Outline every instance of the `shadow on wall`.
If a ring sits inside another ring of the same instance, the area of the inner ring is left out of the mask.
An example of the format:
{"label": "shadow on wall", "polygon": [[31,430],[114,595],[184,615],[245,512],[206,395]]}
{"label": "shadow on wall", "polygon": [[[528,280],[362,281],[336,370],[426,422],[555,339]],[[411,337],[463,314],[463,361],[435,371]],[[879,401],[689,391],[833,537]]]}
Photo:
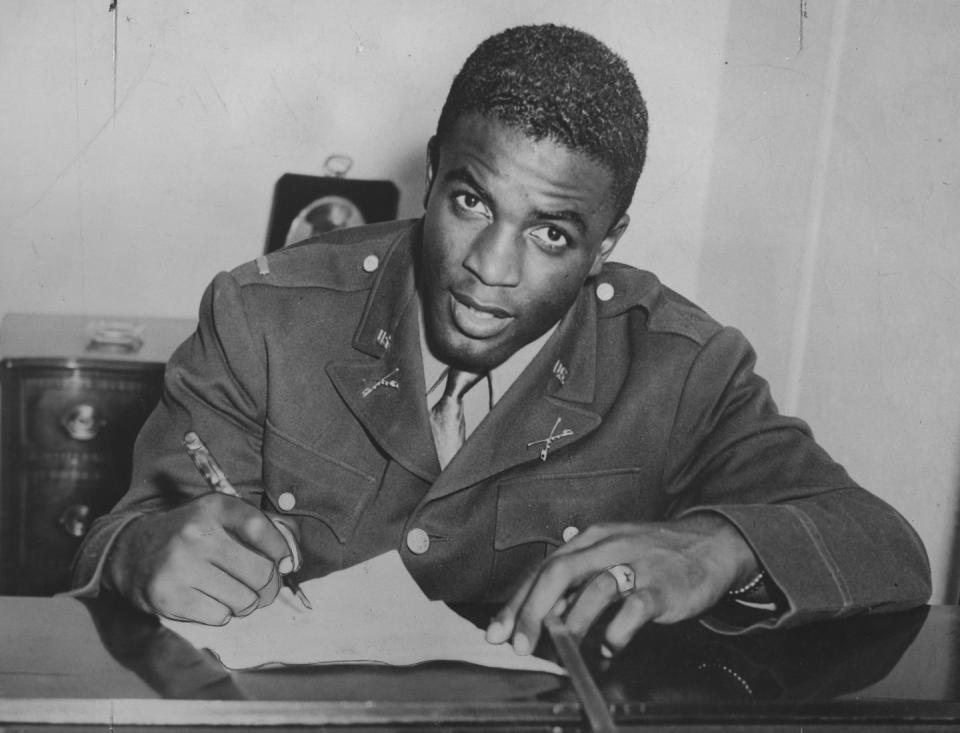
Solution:
{"label": "shadow on wall", "polygon": [[432,130],[425,131],[422,147],[409,149],[402,157],[396,161],[397,184],[400,189],[400,197],[398,219],[419,218],[424,212],[425,181],[426,167],[426,145]]}

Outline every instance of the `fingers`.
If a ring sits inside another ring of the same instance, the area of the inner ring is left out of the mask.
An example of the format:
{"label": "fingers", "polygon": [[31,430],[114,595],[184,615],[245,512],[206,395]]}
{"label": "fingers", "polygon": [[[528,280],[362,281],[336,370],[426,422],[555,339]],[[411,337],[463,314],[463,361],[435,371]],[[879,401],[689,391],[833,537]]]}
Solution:
{"label": "fingers", "polygon": [[605,630],[604,637],[605,644],[610,653],[614,654],[623,649],[640,629],[649,622],[657,617],[661,611],[662,601],[654,591],[649,588],[642,588],[625,597],[623,604]]}
{"label": "fingers", "polygon": [[[593,577],[610,562],[611,550],[603,545],[590,545],[586,547],[562,548],[548,558],[541,567],[539,573],[527,581],[515,594],[494,620],[492,637],[489,628],[487,638],[494,643],[504,640],[512,635],[514,650],[520,654],[532,653],[538,642],[544,618],[560,603],[568,603],[567,595],[575,591],[588,579]],[[578,617],[587,615],[596,607],[601,611],[612,601],[606,591],[595,598],[595,592],[581,594],[573,606],[581,605]]]}
{"label": "fingers", "polygon": [[288,544],[287,535],[258,509],[233,497],[211,494],[194,500],[172,510],[145,516],[120,535],[111,556],[110,572],[112,587],[146,611],[173,618],[194,620],[210,624],[221,624],[231,616],[242,616],[274,601],[280,589],[279,563],[285,559],[292,569],[300,561],[295,535],[287,528],[292,542]]}
{"label": "fingers", "polygon": [[178,592],[177,603],[169,605],[160,600],[153,599],[153,612],[160,616],[179,621],[189,621],[214,626],[221,626],[226,624],[234,615],[229,608],[209,596],[203,591],[196,588],[190,588]]}
{"label": "fingers", "polygon": [[604,570],[598,573],[582,587],[564,620],[569,631],[577,638],[582,638],[600,615],[610,606],[622,598],[615,579],[608,571]]}
{"label": "fingers", "polygon": [[152,578],[146,587],[144,595],[149,609],[163,616],[183,620],[191,620],[213,625],[221,625],[227,622],[231,616],[245,616],[261,605],[258,593],[213,563],[198,561],[189,548],[180,546],[173,548],[166,562]]}
{"label": "fingers", "polygon": [[[488,641],[499,643],[512,639],[515,651],[528,654],[536,647],[544,620],[549,613],[563,614],[565,626],[575,635],[582,637],[613,604],[624,600],[605,631],[607,646],[619,651],[644,624],[652,621],[670,623],[697,615],[714,604],[731,582],[731,574],[738,568],[717,532],[703,527],[688,527],[680,520],[670,523],[600,525],[589,528],[546,559],[534,574],[525,581],[492,621],[487,631]],[[607,568],[625,564],[632,572],[632,577],[624,576],[624,585],[634,588],[624,596],[616,578]]]}
{"label": "fingers", "polygon": [[[212,564],[255,594],[257,603],[252,608],[268,605],[275,599],[280,589],[281,573],[277,570],[294,570],[294,562],[286,536],[289,535],[299,557],[299,549],[288,527],[272,520],[257,509],[242,502],[233,501],[224,519],[224,529],[230,541],[219,542],[211,550],[210,560]],[[222,598],[219,594],[226,589],[219,586],[210,594],[237,612],[236,602],[232,597]]]}
{"label": "fingers", "polygon": [[[492,620],[486,631],[486,638],[488,642],[498,644],[508,641],[514,633],[516,614],[537,578],[537,575],[530,575],[514,593],[509,600]],[[521,644],[527,640],[522,640]]]}
{"label": "fingers", "polygon": [[[513,638],[515,650],[523,654],[533,647],[524,630],[517,638],[515,632],[517,615],[535,584],[539,582],[543,570],[539,570],[524,581],[490,623],[486,632],[486,641],[496,644],[503,643]],[[591,526],[558,549],[548,558],[547,562],[554,562],[569,554],[583,551],[606,537],[608,533],[596,526]],[[551,608],[554,613],[561,616],[567,605],[567,599],[565,595],[555,599]]]}
{"label": "fingers", "polygon": [[190,586],[178,593],[177,602],[169,608],[164,608],[163,604],[158,604],[158,611],[165,616],[182,620],[189,620],[210,625],[224,625],[233,617],[244,617],[260,606],[259,599],[256,593],[229,576],[221,573],[214,581],[201,582],[194,586]]}
{"label": "fingers", "polygon": [[[611,530],[611,534],[584,547],[572,548],[548,558],[516,615],[515,632],[526,636],[531,642],[530,649],[535,648],[546,613],[562,598],[567,598],[569,607],[564,622],[574,635],[583,636],[598,616],[609,606],[621,598],[616,581],[606,569],[628,555],[629,551],[620,537]],[[587,537],[585,543],[592,539]]]}
{"label": "fingers", "polygon": [[267,512],[267,515],[275,527],[281,534],[287,546],[289,554],[280,560],[278,567],[279,571],[283,575],[299,570],[302,565],[302,554],[299,547],[299,541],[297,529],[282,518]]}
{"label": "fingers", "polygon": [[[261,555],[242,546],[224,544],[218,551],[217,556],[211,559],[209,569],[219,571],[224,579],[219,576],[206,578],[202,586],[211,596],[224,603],[238,616],[245,615],[258,607],[269,605],[276,597],[280,589],[280,575],[275,564]],[[241,598],[234,590],[234,583],[245,591]]]}
{"label": "fingers", "polygon": [[[258,509],[248,504],[234,500],[229,503],[224,518],[224,528],[239,541],[270,560],[277,566],[286,557],[293,563],[291,548],[285,536],[278,527],[279,520],[274,521]],[[284,527],[289,533],[289,527],[284,523]],[[299,556],[299,548],[295,551]],[[294,539],[292,545],[297,545]]]}

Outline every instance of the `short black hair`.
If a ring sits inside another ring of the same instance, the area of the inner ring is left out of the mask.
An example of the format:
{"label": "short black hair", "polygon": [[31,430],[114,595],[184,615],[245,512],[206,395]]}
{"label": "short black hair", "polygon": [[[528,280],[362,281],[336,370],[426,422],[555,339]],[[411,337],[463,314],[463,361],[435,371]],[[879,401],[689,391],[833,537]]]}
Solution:
{"label": "short black hair", "polygon": [[473,111],[511,126],[537,141],[547,138],[574,151],[582,152],[608,168],[613,175],[614,203],[618,218],[628,209],[645,161],[648,132],[648,112],[635,78],[623,58],[593,36],[573,28],[551,24],[516,26],[489,37],[474,50],[454,79],[440,115],[432,155],[461,116]]}

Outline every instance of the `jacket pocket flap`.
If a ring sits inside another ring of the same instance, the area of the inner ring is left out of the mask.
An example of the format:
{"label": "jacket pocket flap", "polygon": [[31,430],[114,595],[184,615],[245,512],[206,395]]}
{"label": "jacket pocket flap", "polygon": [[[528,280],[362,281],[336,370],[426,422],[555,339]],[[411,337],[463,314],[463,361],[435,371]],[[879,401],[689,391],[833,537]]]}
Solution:
{"label": "jacket pocket flap", "polygon": [[648,493],[643,491],[638,481],[639,469],[627,468],[607,471],[511,479],[500,484],[498,491],[495,549],[502,550],[533,542],[542,542],[558,546],[589,526],[604,522],[640,521],[655,516],[656,503]]}
{"label": "jacket pocket flap", "polygon": [[321,454],[298,443],[268,423],[264,434],[263,467],[266,499],[278,513],[313,517],[326,524],[342,544],[350,537],[366,506],[376,494],[378,479],[332,456]]}

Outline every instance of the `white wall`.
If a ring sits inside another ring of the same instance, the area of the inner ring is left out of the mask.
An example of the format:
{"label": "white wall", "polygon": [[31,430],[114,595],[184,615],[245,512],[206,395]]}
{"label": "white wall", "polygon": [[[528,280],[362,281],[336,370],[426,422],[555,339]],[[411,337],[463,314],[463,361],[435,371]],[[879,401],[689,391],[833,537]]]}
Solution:
{"label": "white wall", "polygon": [[[890,0],[866,5],[851,3],[843,31],[835,109],[822,182],[814,182],[824,210],[817,235],[817,254],[810,267],[810,297],[805,347],[791,357],[796,360],[796,409],[820,427],[820,437],[841,461],[856,468],[858,477],[901,508],[928,541],[928,547],[940,578],[954,566],[960,463],[960,201],[960,148],[956,135],[960,109],[960,52],[957,41],[960,24],[960,3],[903,3]],[[950,601],[956,602],[957,581],[950,579]]]}
{"label": "white wall", "polygon": [[804,4],[803,45],[799,43],[799,14],[794,3],[733,2],[720,91],[721,102],[697,293],[698,300],[720,318],[743,328],[759,350],[759,363],[783,409],[809,420],[819,441],[860,481],[900,509],[924,537],[934,569],[936,599],[956,601],[958,586],[953,577],[960,478],[960,248],[956,245],[960,222],[960,154],[955,123],[960,116],[960,54],[956,42],[960,28],[960,4],[953,2],[854,1]]}
{"label": "white wall", "polygon": [[950,2],[868,2],[563,0],[463,2],[459,0],[118,0],[118,12],[108,12],[108,0],[0,0],[0,311],[192,317],[202,289],[214,274],[262,252],[274,181],[284,172],[317,173],[331,153],[347,153],[356,160],[350,177],[393,179],[401,189],[400,216],[420,214],[423,152],[453,74],[477,41],[511,24],[552,20],[592,31],[624,55],[637,75],[652,112],[650,158],[631,211],[633,225],[616,258],[648,268],[751,337],[781,405],[809,419],[822,442],[863,482],[900,508],[921,532],[934,560],[938,600],[945,598],[956,516],[960,435],[955,314],[960,304],[960,250],[948,238],[960,226],[955,199],[959,150],[948,125],[957,118],[960,56],[952,41],[960,27],[960,5]]}
{"label": "white wall", "polygon": [[590,29],[625,54],[642,80],[653,110],[654,140],[643,196],[658,205],[644,208],[636,228],[681,287],[693,285],[709,163],[701,154],[712,136],[719,55],[725,32],[726,3],[518,2],[251,0],[119,0],[117,13],[108,12],[106,2],[47,0],[0,0],[0,234],[6,266],[0,269],[0,312],[17,311],[192,316],[203,286],[217,272],[262,252],[274,181],[284,172],[318,173],[330,153],[348,153],[355,161],[350,177],[392,179],[401,187],[401,216],[420,214],[424,152],[451,79],[471,49],[483,38],[511,24],[550,19]]}

